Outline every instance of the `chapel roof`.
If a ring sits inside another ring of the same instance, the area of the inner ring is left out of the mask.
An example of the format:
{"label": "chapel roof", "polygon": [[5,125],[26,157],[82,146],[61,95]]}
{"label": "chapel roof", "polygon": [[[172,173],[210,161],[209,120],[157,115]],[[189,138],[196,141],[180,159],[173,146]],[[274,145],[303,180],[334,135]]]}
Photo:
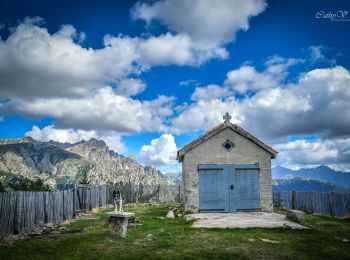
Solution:
{"label": "chapel roof", "polygon": [[236,124],[232,124],[230,121],[231,116],[227,113],[224,116],[225,121],[222,123],[216,126],[202,135],[196,139],[187,144],[183,147],[177,151],[177,158],[178,162],[182,162],[184,155],[195,147],[209,139],[213,136],[227,128],[231,129],[242,136],[251,141],[266,151],[270,154],[272,159],[276,157],[278,152],[269,146],[264,143],[260,140]]}

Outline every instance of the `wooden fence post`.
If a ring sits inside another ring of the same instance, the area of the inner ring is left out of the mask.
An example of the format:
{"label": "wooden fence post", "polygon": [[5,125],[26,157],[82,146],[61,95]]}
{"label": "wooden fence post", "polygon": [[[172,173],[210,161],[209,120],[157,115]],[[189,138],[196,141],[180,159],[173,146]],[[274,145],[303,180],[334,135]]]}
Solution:
{"label": "wooden fence post", "polygon": [[292,206],[293,211],[295,208],[296,193],[294,190],[292,193],[292,204],[291,202]]}
{"label": "wooden fence post", "polygon": [[333,203],[332,196],[331,192],[328,192],[328,196],[329,212],[330,216],[334,217],[332,216],[334,216]]}
{"label": "wooden fence post", "polygon": [[16,195],[16,205],[14,221],[14,232],[15,234],[19,234],[21,230],[21,219],[22,207],[21,192],[19,191],[15,193]]}

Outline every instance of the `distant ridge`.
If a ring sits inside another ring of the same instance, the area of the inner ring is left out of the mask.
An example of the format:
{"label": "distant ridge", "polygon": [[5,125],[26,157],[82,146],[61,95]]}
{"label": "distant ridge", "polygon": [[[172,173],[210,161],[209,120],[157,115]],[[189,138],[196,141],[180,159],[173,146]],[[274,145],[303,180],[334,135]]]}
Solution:
{"label": "distant ridge", "polygon": [[342,186],[332,183],[324,181],[304,178],[300,177],[295,177],[297,178],[285,179],[274,179],[273,182],[273,191],[308,191],[331,192],[345,192],[349,191],[349,190]]}
{"label": "distant ridge", "polygon": [[289,179],[299,177],[310,179],[325,181],[331,183],[350,189],[350,172],[346,172],[336,171],[326,166],[322,165],[315,168],[304,168],[297,170],[293,170],[279,166],[272,168],[272,179]]}

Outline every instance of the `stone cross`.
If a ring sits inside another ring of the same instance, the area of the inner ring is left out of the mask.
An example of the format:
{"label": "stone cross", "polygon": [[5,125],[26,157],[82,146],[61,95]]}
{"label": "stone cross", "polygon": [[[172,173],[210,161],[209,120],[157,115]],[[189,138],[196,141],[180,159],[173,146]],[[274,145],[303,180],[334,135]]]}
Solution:
{"label": "stone cross", "polygon": [[225,112],[227,113],[223,116],[224,122],[224,124],[229,124],[230,123],[230,119],[232,118],[228,112]]}

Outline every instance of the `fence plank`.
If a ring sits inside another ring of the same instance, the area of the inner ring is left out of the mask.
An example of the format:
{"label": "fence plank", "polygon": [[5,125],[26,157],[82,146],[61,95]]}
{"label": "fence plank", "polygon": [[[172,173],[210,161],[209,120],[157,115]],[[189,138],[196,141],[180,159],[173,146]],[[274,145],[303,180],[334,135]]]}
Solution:
{"label": "fence plank", "polygon": [[296,208],[294,209],[303,210],[312,213],[314,213],[331,216],[339,217],[350,216],[350,192],[344,192],[341,193],[331,192],[273,192],[273,198],[274,206],[289,209]]}
{"label": "fence plank", "polygon": [[[113,204],[112,192],[115,188],[121,192],[125,197],[125,202],[131,202],[142,198],[135,193],[139,192],[140,186],[131,185],[131,183],[124,184],[120,183],[115,186],[106,184],[98,186],[75,185],[73,189],[69,189],[64,191],[48,192],[30,192],[26,191],[8,192],[0,192],[0,238],[15,233],[20,233],[29,232],[46,223],[58,224],[65,219],[71,219],[75,217],[77,212],[86,212],[90,211],[94,208],[100,207],[109,204]],[[148,194],[144,196],[145,201],[155,199],[160,191],[151,186],[147,187],[143,187]],[[342,197],[338,197],[334,196],[334,204],[339,202],[349,208],[348,195],[347,200]],[[339,214],[345,210],[339,209]]]}

